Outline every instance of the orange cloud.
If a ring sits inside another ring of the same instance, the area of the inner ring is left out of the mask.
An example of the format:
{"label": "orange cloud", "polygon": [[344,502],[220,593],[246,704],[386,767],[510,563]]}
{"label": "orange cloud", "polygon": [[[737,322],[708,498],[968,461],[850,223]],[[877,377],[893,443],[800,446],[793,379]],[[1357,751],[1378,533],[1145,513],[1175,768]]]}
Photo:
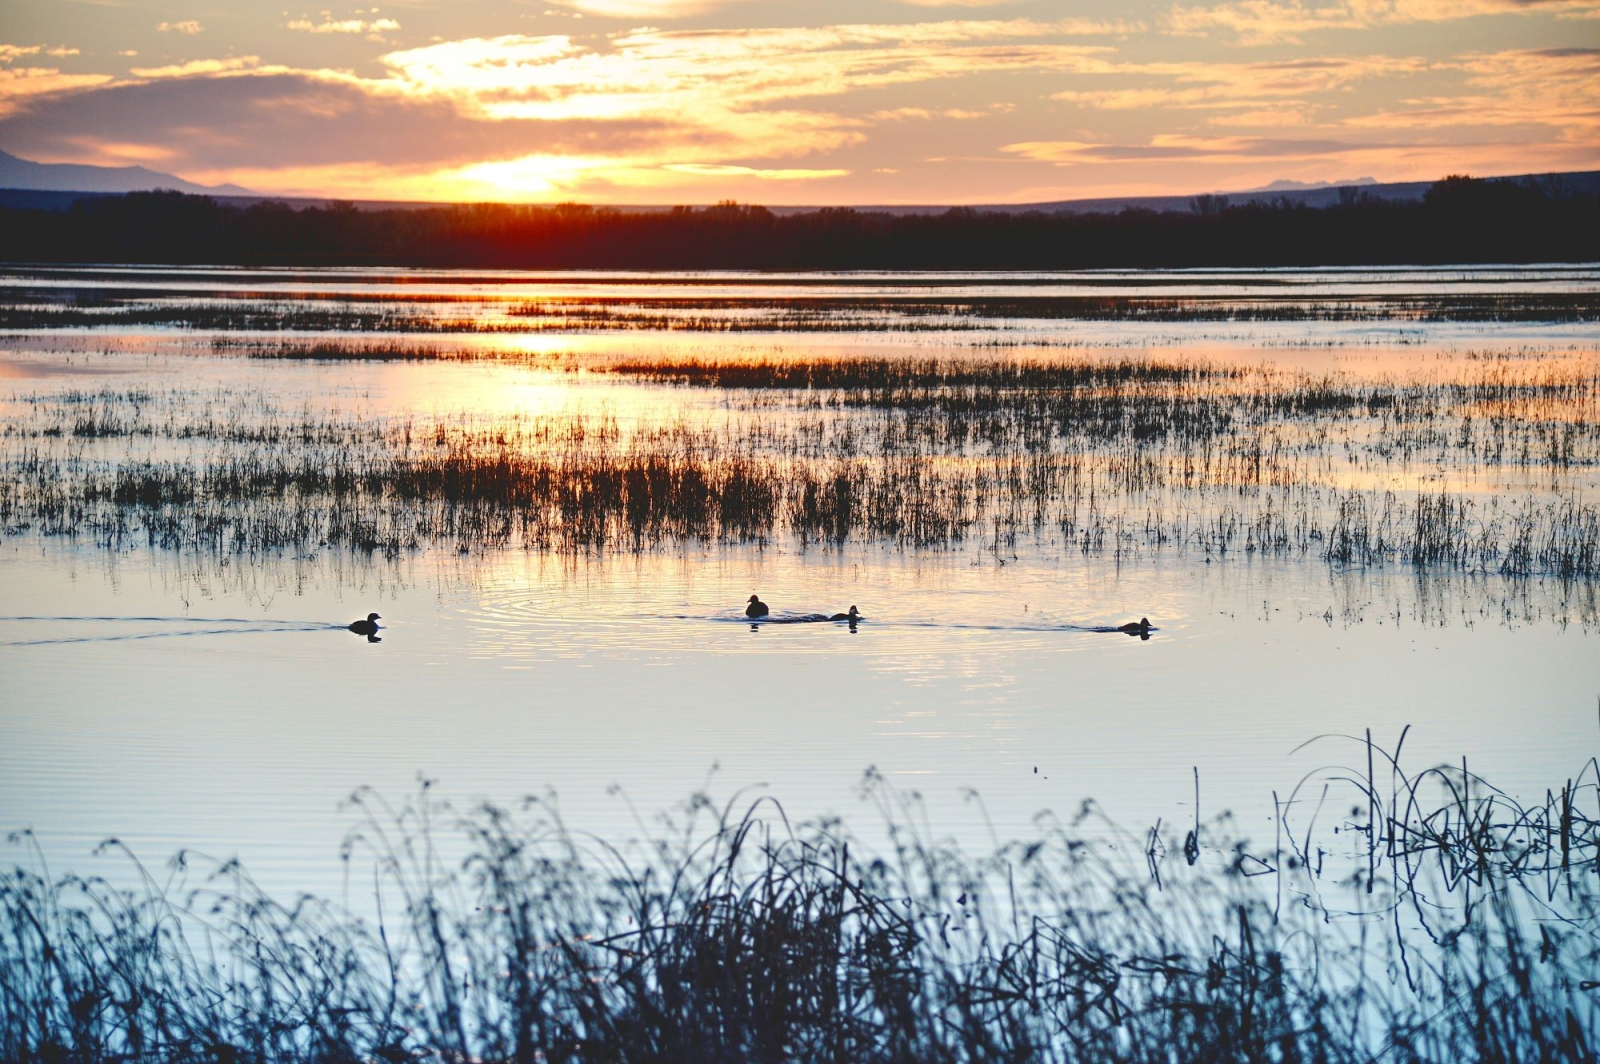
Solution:
{"label": "orange cloud", "polygon": [[1142,143],[1101,143],[1070,141],[1021,142],[1004,146],[1002,151],[1027,159],[1064,167],[1139,164],[1182,164],[1199,181],[1200,167],[1227,167],[1239,173],[1239,164],[1247,164],[1246,173],[1281,175],[1298,164],[1336,162],[1339,166],[1384,172],[1389,180],[1433,178],[1447,172],[1510,173],[1565,169],[1592,164],[1600,157],[1600,147],[1592,144],[1582,147],[1555,142],[1511,143],[1500,141],[1367,142],[1309,138],[1211,137],[1176,135],[1158,135]]}
{"label": "orange cloud", "polygon": [[1062,90],[1050,98],[1102,111],[1238,110],[1255,112],[1258,120],[1263,112],[1277,110],[1295,114],[1294,124],[1303,124],[1319,96],[1330,96],[1348,107],[1348,91],[1364,82],[1421,75],[1439,68],[1437,64],[1418,57],[1356,56],[1329,55],[1312,58],[1252,63],[1105,63],[1093,73],[1102,77],[1143,82],[1139,85],[1119,88]]}
{"label": "orange cloud", "polygon": [[79,55],[78,49],[38,45],[24,46],[0,44],[0,117],[15,112],[27,98],[53,95],[103,85],[113,80],[111,76],[99,74],[67,74],[54,67],[17,67],[13,65],[19,60],[41,55],[59,58]]}
{"label": "orange cloud", "polygon": [[77,56],[81,54],[79,49],[60,46],[46,48],[42,45],[20,46],[0,43],[0,65],[10,65],[22,58],[41,55],[51,58],[63,58]]}
{"label": "orange cloud", "polygon": [[1373,150],[1373,146],[1322,140],[1303,140],[1250,137],[1201,137],[1183,134],[1163,134],[1151,138],[1145,143],[1101,143],[1070,141],[1045,141],[1021,142],[1002,146],[1002,151],[1034,160],[1062,165],[1090,163],[1158,162],[1235,162],[1262,159],[1298,159],[1345,156]]}
{"label": "orange cloud", "polygon": [[23,67],[0,69],[0,116],[14,112],[25,98],[57,94],[104,85],[114,80],[109,76],[96,74],[65,74],[54,68]]}
{"label": "orange cloud", "polygon": [[764,180],[790,181],[797,180],[811,180],[847,176],[851,171],[842,169],[767,169],[715,164],[692,164],[667,164],[662,168],[668,171],[698,176],[731,177],[752,177]]}
{"label": "orange cloud", "polygon": [[389,18],[381,18],[368,21],[359,19],[335,20],[326,18],[318,24],[308,19],[302,18],[285,23],[285,28],[297,31],[320,35],[331,34],[374,35],[401,29],[401,23]]}
{"label": "orange cloud", "polygon": [[258,56],[245,56],[219,60],[213,59],[197,60],[159,67],[133,68],[129,72],[140,79],[168,79],[221,74],[259,69],[261,61]]}
{"label": "orange cloud", "polygon": [[669,19],[694,16],[726,4],[733,0],[555,0],[563,6],[588,14],[603,17],[633,19]]}
{"label": "orange cloud", "polygon": [[1542,130],[1521,140],[1550,139],[1573,148],[1574,165],[1592,165],[1600,156],[1600,48],[1560,48],[1509,51],[1468,55],[1449,64],[1466,75],[1467,92],[1410,98],[1370,114],[1350,118],[1345,124],[1355,128],[1389,130],[1466,130],[1496,127]]}
{"label": "orange cloud", "polygon": [[1302,0],[1239,0],[1210,7],[1174,6],[1167,16],[1165,27],[1175,34],[1205,36],[1220,31],[1247,45],[1301,42],[1307,34],[1328,30],[1356,30],[1388,25],[1448,21],[1480,16],[1512,14],[1523,15],[1551,14],[1563,17],[1594,17],[1600,10],[1595,0],[1329,0],[1321,3]]}
{"label": "orange cloud", "polygon": [[[818,28],[727,31],[635,30],[612,38],[603,50],[567,36],[512,36],[449,42],[386,54],[387,87],[421,98],[450,98],[463,112],[498,121],[655,122],[664,132],[652,149],[610,162],[658,178],[661,168],[721,166],[723,174],[789,173],[793,168],[749,167],[744,160],[793,157],[862,143],[870,123],[909,114],[856,117],[792,106],[797,100],[841,97],[861,90],[995,72],[1064,71],[1090,66],[1105,49],[1029,40],[1061,29],[1057,24],[1012,19],[1000,22],[956,21],[905,26],[857,25]],[[550,172],[542,161],[535,168],[540,175]]]}
{"label": "orange cloud", "polygon": [[1026,40],[1051,33],[1051,24],[1020,22],[956,22],[902,26],[845,26],[810,29],[691,31],[637,30],[612,39],[608,50],[593,49],[567,36],[532,37],[516,36],[448,42],[384,55],[392,83],[418,94],[447,95],[488,116],[500,118],[610,118],[646,115],[696,116],[755,112],[765,104],[988,72],[1065,71],[1083,68],[1106,49]]}

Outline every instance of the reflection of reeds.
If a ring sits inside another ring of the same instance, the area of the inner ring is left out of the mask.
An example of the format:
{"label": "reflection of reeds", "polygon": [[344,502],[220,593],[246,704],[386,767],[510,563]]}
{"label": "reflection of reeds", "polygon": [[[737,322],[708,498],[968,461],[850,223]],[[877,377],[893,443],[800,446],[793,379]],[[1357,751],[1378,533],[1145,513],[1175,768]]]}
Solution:
{"label": "reflection of reeds", "polygon": [[611,847],[568,830],[547,804],[455,814],[428,794],[396,810],[368,792],[355,798],[365,820],[346,846],[354,862],[370,861],[383,919],[378,928],[313,897],[282,906],[255,888],[236,862],[210,868],[192,853],[178,860],[174,885],[122,890],[96,878],[53,881],[20,867],[0,876],[0,1055],[12,1060],[325,1061],[431,1059],[505,1061],[1129,1061],[1212,1060],[1591,1061],[1597,1024],[1593,874],[1600,824],[1593,762],[1540,806],[1522,808],[1460,770],[1357,772],[1354,792],[1279,807],[1279,844],[1265,850],[1230,837],[1226,820],[1196,825],[1193,867],[1163,858],[1178,842],[1157,828],[1144,840],[1057,826],[978,861],[921,835],[913,807],[870,775],[866,791],[889,817],[890,848],[878,857],[835,824],[794,827],[767,801],[742,810],[696,797],[655,843]]}

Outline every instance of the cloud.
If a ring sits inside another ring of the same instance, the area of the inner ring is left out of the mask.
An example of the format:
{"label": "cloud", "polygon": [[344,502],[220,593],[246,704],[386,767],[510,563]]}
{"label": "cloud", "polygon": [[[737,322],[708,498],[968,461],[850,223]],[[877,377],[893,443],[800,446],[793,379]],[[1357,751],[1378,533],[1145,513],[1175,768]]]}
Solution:
{"label": "cloud", "polygon": [[1142,143],[1103,143],[1068,141],[1021,142],[1004,146],[1001,151],[1023,158],[1063,167],[1138,164],[1182,164],[1187,173],[1200,173],[1199,168],[1250,165],[1249,174],[1283,173],[1297,164],[1314,164],[1337,160],[1340,166],[1374,168],[1432,178],[1446,172],[1513,173],[1592,166],[1600,157],[1600,144],[1553,141],[1518,142],[1488,139],[1474,140],[1424,139],[1411,135],[1390,140],[1368,140],[1234,136],[1209,137],[1181,134],[1157,135]]}
{"label": "cloud", "polygon": [[174,151],[171,165],[189,173],[227,173],[227,180],[281,188],[262,171],[324,175],[365,164],[390,188],[409,180],[407,169],[431,166],[450,187],[495,187],[535,193],[577,187],[818,180],[851,173],[842,167],[772,164],[862,144],[875,122],[978,118],[982,108],[884,109],[864,115],[839,114],[838,106],[865,91],[984,75],[1092,70],[1111,50],[1073,42],[1084,23],[1011,19],[740,30],[631,30],[606,37],[509,36],[449,41],[386,53],[378,77],[264,65],[253,55],[134,69],[136,81],[103,85],[91,93],[52,95],[0,124],[6,143],[50,157],[92,161],[105,144],[144,144]]}
{"label": "cloud", "polygon": [[[0,140],[8,149],[64,162],[149,157],[194,180],[231,181],[269,190],[417,198],[603,197],[617,190],[746,190],[899,170],[932,188],[934,165],[985,176],[1084,168],[1151,181],[1151,174],[1211,167],[1295,177],[1331,161],[1389,176],[1435,165],[1452,170],[1505,158],[1512,170],[1599,154],[1597,50],[1571,47],[1455,56],[1396,56],[1352,48],[1349,54],[1290,53],[1267,62],[1131,61],[1103,38],[1136,30],[1139,24],[1078,19],[955,18],[923,22],[736,29],[632,28],[609,33],[478,37],[382,51],[363,71],[295,69],[244,56],[140,67],[119,81],[99,74],[80,81],[38,65],[43,46],[0,46]],[[298,32],[358,35],[389,27],[373,10],[346,21],[327,14],[290,23]],[[1422,0],[1328,0],[1341,13],[1373,4],[1422,12]],[[949,145],[931,143],[921,123],[971,122]],[[1003,136],[980,119],[1007,112]]]}
{"label": "cloud", "polygon": [[296,31],[320,35],[327,34],[371,35],[394,31],[402,28],[399,22],[389,18],[381,18],[368,21],[359,19],[335,20],[328,18],[317,24],[308,19],[302,18],[285,23],[285,28]]}
{"label": "cloud", "polygon": [[669,171],[699,176],[724,177],[752,177],[764,180],[793,181],[848,176],[851,171],[844,169],[766,169],[727,165],[690,163],[686,164],[667,164],[662,168]]}
{"label": "cloud", "polygon": [[593,16],[626,19],[668,20],[698,15],[730,2],[732,0],[555,0],[561,5]]}
{"label": "cloud", "polygon": [[96,91],[66,94],[40,101],[25,112],[0,119],[0,139],[19,154],[93,162],[100,145],[139,143],[169,148],[173,164],[190,170],[255,169],[351,165],[389,167],[465,165],[478,160],[543,151],[600,157],[637,151],[671,136],[670,131],[647,122],[499,122],[462,115],[450,101],[417,99],[398,92],[377,91],[353,78],[261,69],[212,77],[203,74],[105,86]]}
{"label": "cloud", "polygon": [[1359,30],[1388,25],[1450,21],[1488,15],[1526,15],[1551,14],[1561,17],[1594,17],[1600,7],[1594,0],[1320,0],[1237,0],[1211,7],[1174,6],[1168,14],[1165,25],[1170,32],[1180,35],[1207,36],[1220,32],[1246,45],[1301,42],[1307,34],[1330,30]]}
{"label": "cloud", "polygon": [[1250,63],[1105,63],[1094,73],[1123,80],[1137,80],[1142,83],[1131,87],[1061,90],[1050,98],[1099,110],[1259,109],[1292,98],[1299,101],[1302,112],[1318,97],[1339,98],[1363,82],[1421,75],[1436,69],[1437,64],[1418,57],[1358,56],[1327,55],[1310,58]]}
{"label": "cloud", "polygon": [[870,112],[863,117],[873,123],[944,119],[955,120],[974,120],[992,117],[995,113],[1005,113],[1015,109],[1010,105],[992,105],[987,109],[981,110],[957,108],[932,109],[916,107],[904,107]]}
{"label": "cloud", "polygon": [[79,49],[59,46],[47,48],[41,45],[23,46],[0,44],[0,65],[10,65],[23,58],[41,55],[50,58],[61,58],[74,57],[81,54]]}
{"label": "cloud", "polygon": [[150,79],[169,79],[221,74],[259,68],[261,61],[258,56],[245,56],[219,60],[213,59],[194,60],[180,64],[143,68],[132,68],[129,72],[136,77]]}
{"label": "cloud", "polygon": [[1446,65],[1466,76],[1463,91],[1407,98],[1374,112],[1350,118],[1345,125],[1366,129],[1415,130],[1480,129],[1484,127],[1545,127],[1542,135],[1573,146],[1589,146],[1589,158],[1600,156],[1600,48],[1514,49],[1459,57]]}
{"label": "cloud", "polygon": [[[1325,55],[1257,63],[1106,63],[1100,74],[1126,86],[1062,90],[1051,97],[1099,113],[1164,114],[1166,130],[1146,140],[1128,142],[1116,138],[1026,141],[1008,145],[1005,151],[1022,158],[1070,167],[1129,163],[1218,165],[1267,160],[1286,164],[1332,157],[1355,160],[1387,172],[1410,174],[1427,165],[1459,170],[1476,158],[1482,172],[1515,172],[1535,168],[1590,168],[1600,155],[1600,49],[1568,47],[1509,51],[1442,58]],[[1172,129],[1184,111],[1205,116],[1187,129]],[[1461,157],[1451,158],[1451,144],[1461,145]]]}
{"label": "cloud", "polygon": [[43,97],[102,86],[114,80],[108,75],[90,74],[64,74],[59,69],[26,67],[0,69],[0,118],[18,110],[29,97]]}
{"label": "cloud", "polygon": [[187,35],[196,35],[204,32],[204,28],[198,21],[189,20],[174,23],[162,21],[156,28],[161,32],[174,32]]}
{"label": "cloud", "polygon": [[111,76],[99,74],[67,74],[53,67],[18,67],[14,65],[17,61],[37,56],[66,57],[79,55],[78,49],[38,45],[24,46],[0,44],[0,117],[13,112],[29,97],[39,97],[100,86],[113,80]]}
{"label": "cloud", "polygon": [[1057,32],[1053,24],[1016,20],[1005,22],[962,21],[895,26],[863,25],[799,29],[716,31],[636,30],[611,39],[609,49],[596,49],[566,36],[511,36],[448,42],[385,55],[391,82],[417,95],[445,95],[484,115],[499,118],[609,118],[646,115],[673,116],[689,121],[749,116],[774,103],[849,94],[864,89],[919,83],[980,73],[1079,70],[1105,49],[1040,40]]}
{"label": "cloud", "polygon": [[1207,118],[1206,126],[1251,129],[1272,129],[1277,130],[1309,126],[1315,123],[1315,108],[1306,104],[1288,103],[1260,109],[1233,110]]}
{"label": "cloud", "polygon": [[1272,159],[1296,160],[1342,156],[1383,147],[1324,140],[1303,140],[1250,137],[1207,138],[1188,135],[1156,135],[1144,144],[1091,143],[1068,141],[1023,142],[1002,146],[1002,151],[1034,160],[1062,165],[1123,162],[1232,162]]}

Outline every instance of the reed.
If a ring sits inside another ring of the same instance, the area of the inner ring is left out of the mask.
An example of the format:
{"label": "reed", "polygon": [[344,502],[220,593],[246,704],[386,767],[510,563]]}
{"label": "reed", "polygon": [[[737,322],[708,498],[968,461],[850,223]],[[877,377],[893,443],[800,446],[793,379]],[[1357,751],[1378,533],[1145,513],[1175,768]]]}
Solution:
{"label": "reed", "polygon": [[368,791],[352,798],[359,824],[344,848],[357,880],[373,883],[376,922],[310,896],[283,904],[260,892],[239,865],[180,853],[165,879],[141,870],[137,888],[74,875],[53,881],[23,864],[0,876],[0,1054],[10,1060],[237,1061],[317,1060],[646,1061],[1171,1061],[1174,1046],[1202,1060],[1590,1061],[1597,1046],[1595,864],[1600,823],[1594,762],[1527,808],[1457,767],[1410,774],[1381,749],[1365,768],[1330,771],[1321,799],[1280,802],[1277,845],[1263,850],[1231,834],[1227,817],[1196,825],[1191,862],[1168,861],[1178,841],[1158,825],[1141,841],[1123,835],[1092,811],[976,859],[919,831],[915,802],[869,772],[862,792],[884,813],[888,848],[876,852],[836,822],[794,826],[769,799],[719,804],[697,795],[650,841],[609,846],[568,828],[547,800],[456,813],[428,790],[397,808]]}
{"label": "reed", "polygon": [[1408,322],[1412,323],[1497,322],[1589,323],[1600,320],[1600,296],[1592,292],[1447,294],[1310,298],[1300,293],[1266,296],[1051,295],[961,298],[828,296],[804,297],[753,296],[740,298],[697,293],[665,298],[636,294],[531,299],[516,296],[449,293],[386,293],[237,291],[197,300],[187,289],[149,290],[86,289],[82,291],[9,287],[0,303],[0,329],[170,327],[228,332],[339,331],[352,333],[475,334],[567,332],[802,333],[907,333],[1023,330],[1062,321],[1178,323],[1275,322]]}
{"label": "reed", "polygon": [[723,415],[622,427],[601,417],[375,418],[277,410],[262,393],[66,391],[29,397],[0,430],[0,533],[80,537],[113,549],[139,544],[195,552],[304,552],[329,548],[390,555],[432,547],[469,551],[510,547],[578,553],[652,549],[677,543],[882,542],[913,548],[1015,550],[1027,543],[1124,558],[1163,552],[1313,558],[1335,567],[1400,565],[1423,570],[1591,580],[1600,570],[1600,510],[1584,496],[1600,463],[1600,369],[1586,355],[1562,362],[1467,361],[1429,379],[1392,380],[1084,355],[923,358],[611,360],[590,368],[611,378],[720,391],[729,400]]}
{"label": "reed", "polygon": [[1091,553],[1176,551],[1316,557],[1337,566],[1403,564],[1456,571],[1591,578],[1600,572],[1600,509],[1573,496],[1493,498],[1258,485],[1248,455],[1211,471],[1254,488],[1243,498],[1226,484],[1170,487],[1168,467],[1129,455],[1116,462],[1080,455],[985,456],[952,463],[928,462],[908,453],[778,458],[737,439],[680,427],[624,440],[580,419],[536,432],[354,425],[348,434],[316,421],[239,436],[288,438],[291,443],[263,450],[258,439],[233,440],[185,459],[92,461],[71,453],[22,448],[0,486],[0,526],[12,535],[27,532],[87,540],[112,550],[135,546],[248,556],[329,548],[390,554],[437,546],[468,551],[511,547],[569,552],[640,550],[687,542],[766,542],[789,535],[804,543],[842,543],[853,538],[924,548],[950,548],[1000,532]]}

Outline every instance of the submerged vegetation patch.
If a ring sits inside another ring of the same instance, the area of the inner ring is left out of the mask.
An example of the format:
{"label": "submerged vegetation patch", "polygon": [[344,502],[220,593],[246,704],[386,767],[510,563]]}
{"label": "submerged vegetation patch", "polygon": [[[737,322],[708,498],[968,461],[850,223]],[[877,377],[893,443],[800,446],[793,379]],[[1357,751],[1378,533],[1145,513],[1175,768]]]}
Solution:
{"label": "submerged vegetation patch", "polygon": [[180,852],[165,875],[139,868],[130,889],[99,878],[48,879],[35,860],[0,874],[0,1055],[9,1060],[268,1061],[849,1062],[1118,1062],[1221,1061],[1592,1062],[1599,1028],[1600,767],[1592,760],[1533,804],[1520,804],[1458,765],[1412,774],[1368,739],[1356,765],[1313,775],[1276,807],[1272,844],[1242,839],[1226,817],[1129,836],[1107,824],[1090,804],[1068,825],[1044,818],[1039,836],[976,859],[919,831],[916,804],[869,773],[863,792],[885,815],[889,844],[878,853],[835,822],[793,825],[770,799],[718,806],[698,795],[650,841],[606,846],[564,824],[553,801],[455,812],[428,793],[396,809],[368,791],[352,799],[362,819],[343,850],[357,883],[372,884],[367,920],[313,896],[284,903],[257,890],[242,867]]}

